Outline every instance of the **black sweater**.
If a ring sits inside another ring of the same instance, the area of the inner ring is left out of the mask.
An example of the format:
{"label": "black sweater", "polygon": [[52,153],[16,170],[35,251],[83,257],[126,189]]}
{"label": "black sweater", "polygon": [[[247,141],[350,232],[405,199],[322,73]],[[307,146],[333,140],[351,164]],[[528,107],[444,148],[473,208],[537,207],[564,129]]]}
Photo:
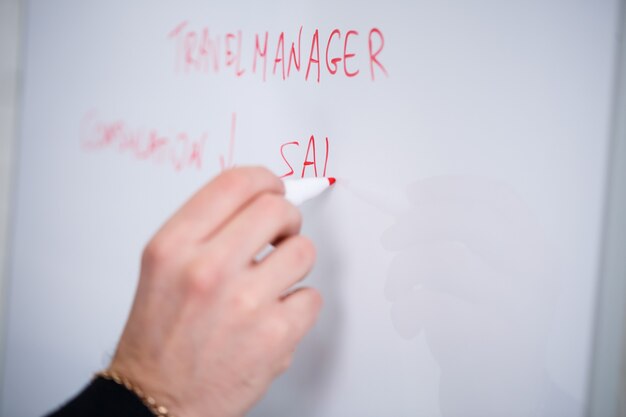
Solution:
{"label": "black sweater", "polygon": [[101,378],[96,378],[78,395],[66,404],[56,411],[48,415],[48,417],[155,417],[152,413],[135,394],[131,392],[124,387],[112,381]]}

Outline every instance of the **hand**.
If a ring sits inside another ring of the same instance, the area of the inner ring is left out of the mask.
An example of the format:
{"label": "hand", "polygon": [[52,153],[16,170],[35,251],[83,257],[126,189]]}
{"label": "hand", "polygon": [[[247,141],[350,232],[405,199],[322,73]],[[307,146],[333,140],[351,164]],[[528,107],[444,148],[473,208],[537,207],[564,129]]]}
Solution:
{"label": "hand", "polygon": [[[239,168],[224,172],[193,196],[157,233],[148,244],[143,255],[140,279],[133,307],[110,368],[132,381],[178,416],[188,417],[205,416],[233,417],[244,415],[266,390],[274,378],[287,369],[297,344],[315,322],[321,303],[320,295],[311,288],[289,289],[306,275],[313,266],[315,255],[311,241],[300,235],[301,218],[299,210],[284,199],[283,183],[267,170],[260,168]],[[276,248],[266,257],[258,261],[255,256],[272,241]]]}

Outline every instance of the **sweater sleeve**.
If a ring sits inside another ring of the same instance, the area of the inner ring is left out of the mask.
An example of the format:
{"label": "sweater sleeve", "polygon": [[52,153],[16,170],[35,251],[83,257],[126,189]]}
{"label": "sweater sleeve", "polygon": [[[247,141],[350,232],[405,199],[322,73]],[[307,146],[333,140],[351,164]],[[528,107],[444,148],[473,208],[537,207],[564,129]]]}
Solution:
{"label": "sweater sleeve", "polygon": [[101,378],[96,378],[79,394],[59,409],[51,413],[46,417],[109,417],[113,416],[120,417],[155,417],[152,413],[135,394],[131,392],[124,387],[112,381]]}

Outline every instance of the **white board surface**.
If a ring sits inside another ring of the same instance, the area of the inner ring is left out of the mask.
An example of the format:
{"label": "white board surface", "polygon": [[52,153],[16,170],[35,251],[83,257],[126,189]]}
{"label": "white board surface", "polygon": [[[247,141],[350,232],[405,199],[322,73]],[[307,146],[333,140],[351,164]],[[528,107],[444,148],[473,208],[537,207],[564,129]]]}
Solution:
{"label": "white board surface", "polygon": [[137,2],[30,1],[26,8],[25,67],[11,259],[7,343],[0,413],[17,417],[43,414],[74,394],[112,355],[132,300],[141,249],[154,231],[192,192],[229,165],[261,164],[282,175],[293,170],[293,176],[331,175],[339,179],[333,191],[303,207],[306,233],[316,241],[319,263],[306,283],[320,289],[326,301],[319,323],[303,343],[290,370],[278,380],[251,416],[577,416],[585,409],[611,109],[617,1],[476,1],[355,2]]}

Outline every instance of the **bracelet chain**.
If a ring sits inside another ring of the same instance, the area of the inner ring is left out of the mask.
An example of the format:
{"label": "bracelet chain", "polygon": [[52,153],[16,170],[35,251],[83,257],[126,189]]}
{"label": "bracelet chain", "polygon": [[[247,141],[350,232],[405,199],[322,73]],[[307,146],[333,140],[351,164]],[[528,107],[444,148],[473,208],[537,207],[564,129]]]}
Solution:
{"label": "bracelet chain", "polygon": [[131,382],[131,381],[115,372],[106,370],[95,373],[95,378],[101,378],[112,381],[123,386],[128,390],[135,394],[154,415],[158,417],[174,417],[165,406],[157,404],[156,400],[152,397],[144,393],[142,389]]}

